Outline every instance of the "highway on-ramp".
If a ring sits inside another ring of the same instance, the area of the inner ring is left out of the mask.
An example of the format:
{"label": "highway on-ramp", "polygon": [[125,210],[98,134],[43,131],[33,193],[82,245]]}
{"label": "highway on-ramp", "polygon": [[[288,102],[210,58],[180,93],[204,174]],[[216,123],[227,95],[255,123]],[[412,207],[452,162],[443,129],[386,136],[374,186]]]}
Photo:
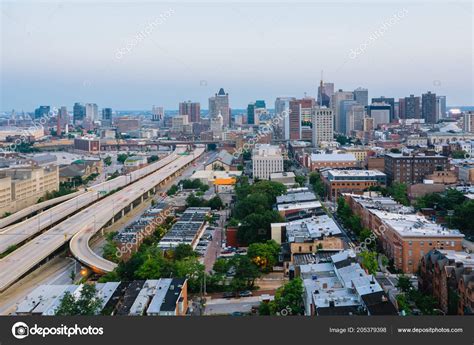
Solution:
{"label": "highway on-ramp", "polygon": [[[94,233],[103,226],[116,214],[162,180],[179,170],[183,166],[202,154],[204,149],[198,148],[194,153],[186,156],[174,155],[174,162],[168,165],[154,173],[149,175],[125,188],[104,198],[97,203],[81,211],[31,240],[7,256],[0,260],[0,291],[3,291],[45,259],[80,231],[84,236],[77,237],[78,244],[87,239],[90,231]],[[112,268],[110,264],[104,264],[95,254],[92,258],[89,253],[77,250],[73,247],[74,252],[78,260],[100,271],[107,272]],[[94,259],[89,263],[90,258]]]}
{"label": "highway on-ramp", "polygon": [[91,187],[85,192],[79,195],[24,221],[0,230],[0,253],[4,252],[9,248],[17,245],[36,235],[48,227],[50,227],[81,209],[103,197],[112,191],[125,186],[163,167],[177,159],[184,150],[180,148],[164,158],[143,168]]}
{"label": "highway on-ramp", "polygon": [[[114,205],[110,202],[109,198],[100,201],[98,207],[94,207],[92,220],[89,215],[89,222],[78,232],[74,236],[70,242],[70,249],[72,254],[82,263],[90,267],[95,271],[104,273],[111,272],[118,265],[97,255],[89,246],[89,241],[99,229],[106,225],[109,220],[120,210],[124,208],[140,195],[142,195],[152,187],[157,185],[165,179],[174,174],[200,156],[205,150],[198,148],[192,154],[178,158],[173,164],[168,165],[159,171],[127,187],[116,196]],[[87,219],[82,220],[78,218],[77,224],[86,224]]]}

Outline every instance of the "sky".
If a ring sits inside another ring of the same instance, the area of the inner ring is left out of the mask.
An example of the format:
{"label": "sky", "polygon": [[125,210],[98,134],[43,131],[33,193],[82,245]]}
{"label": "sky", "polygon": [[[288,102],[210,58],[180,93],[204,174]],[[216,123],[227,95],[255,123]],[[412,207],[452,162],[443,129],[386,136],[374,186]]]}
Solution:
{"label": "sky", "polygon": [[408,2],[370,1],[265,1],[258,3],[247,0],[231,2],[218,1],[164,2],[136,1],[81,1],[73,0],[40,2],[25,0],[6,2],[1,0],[0,35],[0,111],[31,111],[40,105],[66,106],[71,110],[74,102],[93,103],[118,110],[149,110],[154,104],[177,110],[179,101],[189,100],[201,102],[201,108],[208,109],[208,99],[222,87],[228,92],[232,109],[245,108],[249,102],[263,98],[271,108],[277,96],[316,96],[322,69],[324,81],[335,83],[335,89],[353,90],[359,86],[368,88],[370,97],[384,96],[397,98],[428,91],[447,96],[447,105],[474,105],[474,74],[473,51],[474,11],[471,1],[412,1]]}

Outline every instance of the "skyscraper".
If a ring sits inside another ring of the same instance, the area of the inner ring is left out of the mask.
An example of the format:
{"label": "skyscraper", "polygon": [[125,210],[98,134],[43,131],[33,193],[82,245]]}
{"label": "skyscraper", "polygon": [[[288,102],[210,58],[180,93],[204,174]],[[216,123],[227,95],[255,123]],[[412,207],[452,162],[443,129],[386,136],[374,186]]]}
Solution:
{"label": "skyscraper", "polygon": [[317,101],[320,106],[332,107],[331,106],[331,99],[334,94],[334,84],[332,83],[325,83],[321,80],[320,84],[318,87]]}
{"label": "skyscraper", "polygon": [[103,108],[102,111],[102,125],[107,126],[111,126],[112,122],[112,109],[110,108]]}
{"label": "skyscraper", "polygon": [[332,109],[325,107],[313,107],[312,112],[312,143],[314,147],[320,146],[322,142],[328,142],[332,141],[334,137],[333,133],[333,126],[334,118]]}
{"label": "skyscraper", "polygon": [[470,111],[469,112],[465,112],[463,115],[463,128],[464,132],[473,133],[474,131],[474,112]]}
{"label": "skyscraper", "polygon": [[360,104],[364,106],[367,106],[368,104],[368,89],[359,87],[353,91],[354,95],[354,100],[358,102]]}
{"label": "skyscraper", "polygon": [[395,117],[395,102],[394,98],[388,98],[384,96],[380,96],[382,97],[372,98],[372,103],[384,103],[390,105],[391,109],[390,110],[390,121],[392,121]]}
{"label": "skyscraper", "polygon": [[391,107],[389,104],[385,103],[373,103],[367,107],[367,115],[373,119],[373,124],[374,128],[376,128],[380,125],[386,124],[390,123],[390,117]]}
{"label": "skyscraper", "polygon": [[343,127],[345,127],[345,118],[344,121],[344,125],[341,117],[341,110],[340,103],[345,100],[354,100],[354,96],[353,92],[349,91],[344,91],[340,88],[332,97],[331,103],[334,113],[335,131],[339,133],[343,133]]}
{"label": "skyscraper", "polygon": [[278,97],[275,102],[275,115],[279,120],[278,124],[282,129],[282,139],[286,140],[290,140],[289,123],[289,107],[290,101],[294,101],[296,99],[293,97]]}
{"label": "skyscraper", "polygon": [[85,106],[80,103],[75,103],[73,107],[73,120],[75,124],[79,122],[83,122],[86,115],[86,111]]}
{"label": "skyscraper", "polygon": [[437,107],[436,105],[437,113],[437,121],[446,117],[446,110],[447,112],[446,105],[446,96],[437,96],[436,99]]}
{"label": "skyscraper", "polygon": [[99,121],[98,108],[97,104],[93,103],[86,103],[85,108],[86,113],[86,117],[89,121],[93,122],[94,121]]}
{"label": "skyscraper", "polygon": [[290,140],[305,140],[312,141],[312,132],[311,128],[312,122],[312,116],[313,108],[315,105],[315,98],[305,97],[307,98],[291,100],[289,103],[289,130]]}
{"label": "skyscraper", "polygon": [[50,111],[50,106],[39,106],[39,108],[35,109],[35,119],[38,119],[48,115]]}
{"label": "skyscraper", "polygon": [[436,94],[432,93],[429,90],[426,94],[422,94],[422,118],[424,118],[426,123],[430,123],[433,124],[437,122],[437,119]]}
{"label": "skyscraper", "polygon": [[161,122],[164,120],[164,111],[163,107],[153,105],[152,110],[152,121],[156,121]]}
{"label": "skyscraper", "polygon": [[254,125],[255,125],[255,103],[249,103],[247,107],[247,124]]}
{"label": "skyscraper", "polygon": [[349,112],[347,115],[348,119],[347,122],[346,129],[349,134],[353,131],[362,131],[363,129],[363,120],[365,116],[365,109],[366,109],[363,105],[357,104],[350,107]]}
{"label": "skyscraper", "polygon": [[404,100],[405,108],[404,110],[405,118],[410,119],[420,119],[421,117],[420,104],[420,97],[416,97],[413,95],[408,96],[410,97],[405,97],[405,102]]}
{"label": "skyscraper", "polygon": [[349,119],[350,121],[349,114],[353,106],[360,105],[360,103],[354,100],[343,100],[338,104],[340,104],[339,111],[340,127],[339,131],[340,133],[345,135],[349,135]]}
{"label": "skyscraper", "polygon": [[189,122],[193,123],[198,122],[200,122],[200,104],[199,102],[195,102],[187,101],[188,102],[183,102],[179,103],[179,115],[188,115]]}
{"label": "skyscraper", "polygon": [[220,112],[223,119],[223,127],[229,127],[231,121],[230,116],[229,97],[222,87],[216,95],[209,98],[209,116],[211,119],[217,117]]}

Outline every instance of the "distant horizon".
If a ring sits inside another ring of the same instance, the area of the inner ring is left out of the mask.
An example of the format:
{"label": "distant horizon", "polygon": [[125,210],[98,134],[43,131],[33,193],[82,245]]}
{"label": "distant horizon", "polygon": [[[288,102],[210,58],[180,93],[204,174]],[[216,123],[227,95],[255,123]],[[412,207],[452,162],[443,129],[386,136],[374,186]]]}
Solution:
{"label": "distant horizon", "polygon": [[417,1],[406,3],[362,1],[355,4],[336,2],[293,3],[289,2],[255,3],[186,2],[182,3],[139,2],[93,2],[62,1],[58,3],[25,1],[1,3],[0,66],[0,109],[35,109],[41,105],[72,105],[78,101],[116,109],[151,109],[153,104],[168,109],[177,108],[180,101],[191,99],[207,107],[208,99],[222,87],[230,95],[230,107],[243,108],[257,99],[269,100],[270,105],[277,96],[316,97],[320,80],[333,83],[336,89],[353,90],[361,86],[369,90],[369,98],[382,96],[398,98],[429,91],[446,97],[449,104],[468,104],[474,101],[474,81],[472,17],[473,4],[469,2],[434,2]]}

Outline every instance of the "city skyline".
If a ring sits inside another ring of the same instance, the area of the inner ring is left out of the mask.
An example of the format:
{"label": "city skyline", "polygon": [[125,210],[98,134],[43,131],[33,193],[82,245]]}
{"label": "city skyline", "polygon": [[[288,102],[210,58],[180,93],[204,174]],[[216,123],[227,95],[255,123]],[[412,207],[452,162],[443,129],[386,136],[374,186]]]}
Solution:
{"label": "city skyline", "polygon": [[[264,99],[270,104],[278,97],[289,96],[300,98],[305,95],[316,97],[321,71],[324,70],[324,80],[335,84],[335,89],[354,90],[358,87],[368,88],[370,98],[382,96],[398,98],[413,94],[420,96],[428,91],[446,96],[449,106],[473,105],[472,60],[470,54],[457,54],[472,47],[471,18],[472,5],[464,2],[448,4],[435,3],[425,7],[422,2],[398,5],[365,3],[349,6],[342,4],[257,4],[243,3],[230,6],[211,3],[181,4],[143,4],[139,7],[127,3],[81,4],[71,2],[31,4],[27,1],[19,4],[2,3],[2,83],[0,110],[30,111],[42,104],[72,105],[76,102],[91,103],[115,109],[151,109],[152,105],[161,105],[168,109],[177,109],[179,102],[186,100],[201,103],[203,109],[207,109],[208,101],[222,86],[229,94],[230,107],[244,109],[251,100]],[[75,18],[87,18],[87,25],[82,25],[80,30],[73,24]],[[114,18],[107,26],[103,18]],[[454,23],[443,18],[460,18]]]}

